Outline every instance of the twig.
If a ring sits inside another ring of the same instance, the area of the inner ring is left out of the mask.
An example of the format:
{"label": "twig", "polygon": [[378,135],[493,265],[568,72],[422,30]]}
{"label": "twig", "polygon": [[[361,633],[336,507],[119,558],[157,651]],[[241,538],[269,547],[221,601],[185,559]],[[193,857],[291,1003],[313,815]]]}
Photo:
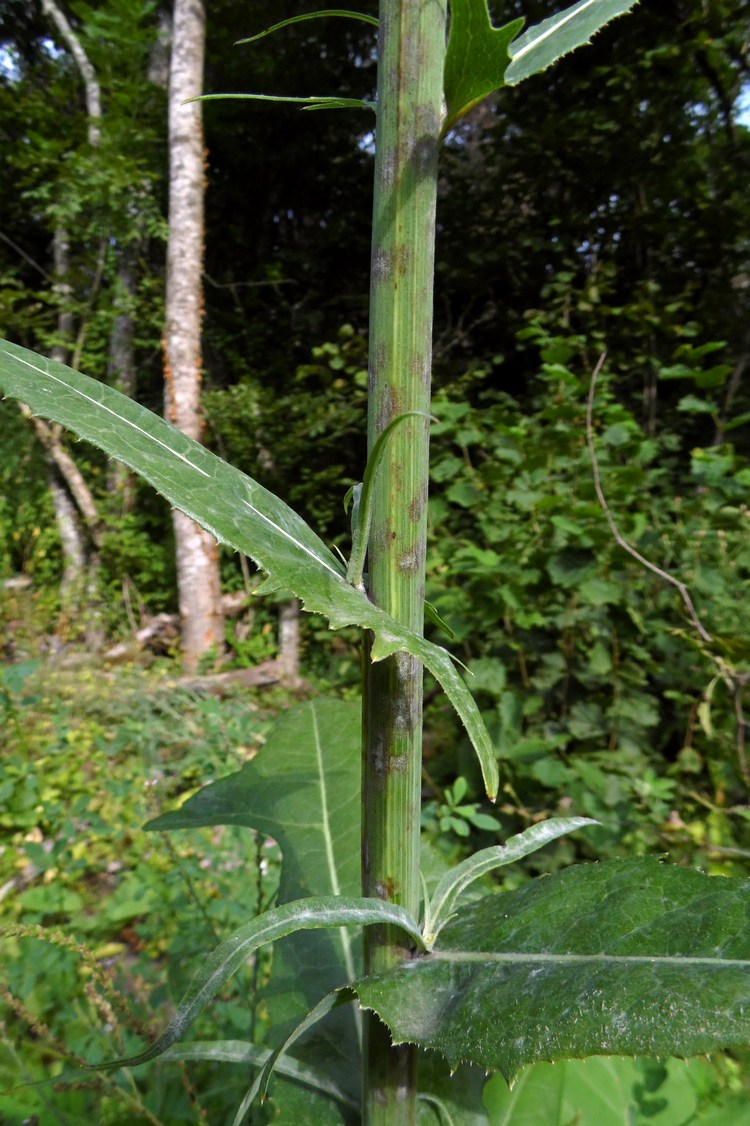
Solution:
{"label": "twig", "polygon": [[0,231],[0,239],[17,252],[25,261],[39,272],[48,282],[52,282],[53,280],[50,274],[32,258],[15,242],[8,236],[4,232]]}
{"label": "twig", "polygon": [[688,614],[696,630],[703,641],[710,643],[712,639],[700,620],[685,584],[647,559],[628,543],[619,532],[612,515],[602,489],[598,462],[594,446],[592,417],[597,380],[606,359],[606,352],[602,352],[592,372],[586,410],[586,440],[592,468],[595,491],[611,531],[618,545],[642,565],[662,579],[675,587],[680,594]]}

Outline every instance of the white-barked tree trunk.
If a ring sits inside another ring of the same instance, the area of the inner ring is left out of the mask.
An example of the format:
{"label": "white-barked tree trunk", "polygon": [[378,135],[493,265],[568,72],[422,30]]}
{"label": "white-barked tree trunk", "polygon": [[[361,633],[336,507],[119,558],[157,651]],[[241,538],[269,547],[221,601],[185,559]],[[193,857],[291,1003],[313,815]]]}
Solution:
{"label": "white-barked tree trunk", "polygon": [[[203,310],[202,278],[204,247],[204,155],[201,104],[185,102],[202,93],[205,37],[205,12],[203,0],[175,0],[169,84],[169,151],[170,167],[165,332],[164,336],[165,414],[171,423],[196,440],[201,440],[203,425],[200,400],[202,376],[201,325]],[[184,664],[188,671],[194,670],[202,656],[213,650],[218,653],[223,647],[223,618],[221,609],[218,549],[213,538],[180,512],[173,513]]]}

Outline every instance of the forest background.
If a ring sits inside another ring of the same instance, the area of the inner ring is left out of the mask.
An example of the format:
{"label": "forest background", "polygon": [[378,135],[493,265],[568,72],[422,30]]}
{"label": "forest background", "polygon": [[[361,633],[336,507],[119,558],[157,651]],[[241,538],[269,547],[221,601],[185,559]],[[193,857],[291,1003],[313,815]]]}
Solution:
{"label": "forest background", "polygon": [[[723,0],[659,0],[606,29],[587,50],[481,106],[450,134],[441,153],[428,596],[452,631],[501,759],[504,787],[496,809],[481,804],[481,786],[460,728],[438,695],[428,701],[424,833],[435,852],[454,856],[554,813],[582,813],[603,822],[582,841],[558,843],[510,872],[510,886],[576,859],[659,853],[717,874],[747,875],[750,854],[747,733],[750,434],[750,134],[748,127],[750,4]],[[359,678],[356,634],[329,636],[318,618],[296,620],[289,602],[250,599],[256,578],[235,555],[221,556],[226,638],[199,661],[204,679],[180,676],[174,551],[169,508],[142,484],[50,429],[40,434],[10,401],[0,406],[0,707],[3,711],[0,873],[5,918],[86,939],[79,949],[28,934],[8,963],[1,1086],[47,1074],[51,1060],[107,1053],[102,1013],[80,979],[80,960],[114,959],[120,992],[137,999],[134,1036],[180,988],[209,936],[224,931],[239,909],[230,895],[240,846],[231,829],[192,844],[155,843],[139,826],[225,767],[228,746],[237,765],[263,744],[273,715],[313,687],[348,695]],[[286,499],[329,542],[348,550],[349,526],[341,501],[365,465],[366,344],[372,177],[372,123],[363,112],[301,113],[298,108],[224,101],[206,106],[206,236],[203,400],[206,443]],[[168,7],[130,0],[64,6],[102,88],[101,131],[92,145],[80,68],[42,6],[7,0],[0,5],[0,331],[12,341],[51,353],[161,409],[166,235]],[[205,90],[369,96],[375,84],[372,28],[349,21],[301,24],[254,48],[233,43],[301,9],[298,3],[218,0],[208,8]],[[222,1098],[210,1071],[178,1072],[133,1090],[108,1079],[67,1095],[66,1115],[144,1113],[163,1121],[198,1121],[196,1107]],[[623,537],[644,556],[687,585],[709,641],[695,629],[676,590],[618,546],[596,495],[585,425],[591,370],[606,349],[591,422],[604,497]],[[266,668],[268,685],[229,693],[220,706],[206,683],[219,662],[223,670]],[[216,909],[186,934],[178,921],[197,884],[214,886]],[[271,896],[275,858],[257,845],[258,903]],[[715,1089],[739,1091],[739,1064],[728,1057],[715,1066]],[[538,21],[557,7],[530,0],[495,13]],[[241,985],[214,1019],[245,1027]],[[132,640],[161,613],[164,629],[145,653]],[[164,952],[181,954],[165,985],[157,966]],[[279,667],[279,632],[300,636]]]}

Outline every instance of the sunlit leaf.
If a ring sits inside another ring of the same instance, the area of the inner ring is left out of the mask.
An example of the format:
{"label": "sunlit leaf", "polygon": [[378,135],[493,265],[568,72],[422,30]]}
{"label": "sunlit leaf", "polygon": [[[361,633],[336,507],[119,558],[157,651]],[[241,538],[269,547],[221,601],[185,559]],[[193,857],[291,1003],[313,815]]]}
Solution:
{"label": "sunlit leaf", "polygon": [[452,0],[450,29],[445,61],[444,89],[447,115],[442,130],[443,134],[473,107],[505,84],[505,72],[510,62],[509,45],[524,25],[524,18],[517,19],[499,29],[492,26],[486,0]]}
{"label": "sunlit leaf", "polygon": [[441,1051],[452,1066],[465,1060],[512,1078],[525,1063],[576,1056],[619,1054],[688,1056],[748,1043],[750,1036],[750,881],[713,877],[649,859],[578,866],[531,883],[514,892],[491,895],[466,907],[442,932],[434,951],[387,973],[361,980],[353,985],[364,1006],[375,1010],[390,1028],[396,1043],[409,1042]]}
{"label": "sunlit leaf", "polygon": [[499,28],[492,26],[487,0],[452,0],[450,30],[445,63],[445,86],[446,116],[442,131],[443,135],[479,102],[506,85],[515,85],[550,66],[561,57],[589,41],[593,35],[612,19],[629,11],[638,0],[584,0],[519,34],[525,22],[521,17]]}
{"label": "sunlit leaf", "polygon": [[424,944],[428,947],[433,945],[442,929],[450,919],[459,896],[476,880],[499,867],[516,862],[561,836],[597,822],[591,818],[572,817],[568,818],[552,818],[529,827],[503,844],[481,850],[447,871],[436,888],[426,908],[423,929]]}
{"label": "sunlit leaf", "polygon": [[147,1050],[134,1056],[97,1065],[98,1069],[108,1069],[117,1066],[136,1066],[159,1056],[183,1035],[206,1005],[213,999],[224,984],[260,947],[298,931],[354,925],[360,926],[376,924],[398,926],[421,946],[421,935],[415,920],[401,907],[378,899],[335,897],[315,897],[290,903],[264,913],[236,931],[211,953],[193,979],[167,1028]]}
{"label": "sunlit leaf", "polygon": [[132,400],[104,384],[6,341],[0,341],[0,393],[24,401],[35,414],[54,420],[132,468],[172,503],[223,542],[253,559],[270,577],[264,589],[286,588],[301,598],[306,610],[326,616],[334,629],[354,625],[373,631],[372,659],[377,661],[404,650],[420,660],[441,685],[461,717],[480,761],[486,789],[491,799],[497,794],[498,770],[492,744],[475,703],[447,651],[414,634],[372,604],[366,594],[347,583],[343,565],[293,510],[268,490]]}
{"label": "sunlit leaf", "polygon": [[505,84],[515,85],[527,78],[546,69],[563,56],[583,45],[589,43],[593,35],[613,19],[630,11],[638,0],[580,0],[580,2],[528,29],[512,45],[510,52],[512,60],[505,73]]}

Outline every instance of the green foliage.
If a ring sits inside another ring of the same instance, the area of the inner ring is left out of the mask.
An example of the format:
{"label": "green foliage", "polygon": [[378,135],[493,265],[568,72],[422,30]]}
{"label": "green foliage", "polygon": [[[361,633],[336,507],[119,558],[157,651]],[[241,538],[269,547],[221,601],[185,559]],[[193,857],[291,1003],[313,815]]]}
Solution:
{"label": "green foliage", "polygon": [[[261,371],[225,390],[209,389],[203,399],[209,423],[223,456],[276,493],[287,498],[289,503],[328,539],[347,547],[350,539],[342,518],[341,497],[345,486],[359,479],[366,460],[366,444],[363,437],[366,415],[367,369],[367,340],[349,323],[339,326],[334,338],[312,348],[307,361],[297,366],[287,391],[280,394]],[[315,459],[299,458],[300,450],[307,450],[314,441]]]}
{"label": "green foliage", "polygon": [[[742,590],[750,574],[740,480],[746,462],[732,451],[724,462],[694,452],[693,466],[701,466],[701,488],[691,487],[687,467],[676,458],[677,436],[667,431],[652,439],[605,385],[595,402],[595,440],[604,494],[623,536],[645,556],[686,582],[715,641],[707,646],[695,636],[676,591],[622,551],[613,538],[596,497],[585,436],[586,378],[579,375],[584,341],[544,335],[537,326],[527,331],[540,349],[541,365],[531,387],[532,413],[509,396],[481,389],[477,409],[444,393],[434,402],[432,532],[428,593],[455,632],[474,676],[469,679],[500,753],[512,811],[578,811],[604,822],[590,837],[599,853],[666,848],[709,863],[714,871],[731,872],[731,847],[748,848],[747,825],[741,811],[746,769],[741,736],[730,701],[741,700],[748,659],[742,642],[749,625]],[[714,830],[704,835],[705,808],[713,809]],[[714,684],[720,701],[716,727],[711,722]],[[431,772],[441,775],[439,743]]]}
{"label": "green foliage", "polygon": [[[30,664],[11,666],[3,672],[0,713],[3,723],[3,852],[0,861],[0,884],[5,890],[0,918],[3,940],[4,1024],[0,1043],[0,1116],[47,1114],[51,1105],[72,1119],[114,1124],[130,1121],[191,1122],[203,1099],[220,1116],[232,1108],[232,1085],[216,1079],[206,1064],[163,1065],[134,1084],[126,1075],[73,1077],[80,1089],[19,1087],[20,1083],[49,1079],[83,1062],[106,1058],[115,1042],[121,1051],[133,1051],[165,1021],[175,996],[181,994],[205,950],[254,911],[272,903],[278,879],[278,849],[234,827],[194,832],[189,841],[143,833],[140,825],[174,794],[190,790],[235,761],[238,766],[261,746],[269,725],[267,714],[246,698],[200,699],[181,690],[165,677],[131,670],[64,675]],[[263,1027],[262,1007],[247,1003],[268,972],[269,958],[265,955],[238,977],[196,1027],[200,1035],[247,1035],[255,1019]]]}
{"label": "green foliage", "polygon": [[0,390],[27,403],[31,409],[50,415],[135,470],[169,500],[211,532],[217,540],[247,554],[268,573],[263,590],[288,589],[301,598],[307,611],[325,614],[333,629],[354,624],[373,631],[372,660],[382,660],[400,650],[420,659],[440,683],[461,716],[479,758],[487,794],[493,799],[497,791],[497,766],[489,739],[473,700],[446,651],[407,629],[373,604],[365,592],[349,584],[340,562],[302,519],[279,498],[153,414],[115,390],[51,360],[47,360],[6,342],[0,342]]}
{"label": "green foliage", "polygon": [[[431,519],[437,535],[430,562],[435,603],[454,629],[503,769],[503,824],[530,826],[502,848],[484,850],[444,871],[448,849],[501,824],[467,799],[479,786],[452,720],[434,710],[430,773],[439,779],[428,865],[425,933],[406,919],[414,944],[437,949],[356,984],[364,1001],[382,1013],[397,1035],[511,1075],[527,1061],[595,1051],[695,1051],[747,1042],[746,884],[637,860],[574,869],[511,890],[533,871],[555,870],[574,853],[567,843],[528,860],[529,852],[586,819],[542,817],[579,811],[602,821],[576,848],[597,857],[661,849],[725,875],[740,871],[748,852],[743,697],[747,676],[745,454],[742,426],[748,414],[730,362],[742,300],[740,239],[730,255],[710,225],[671,203],[688,183],[704,214],[724,195],[726,225],[744,229],[731,174],[717,194],[693,173],[712,162],[718,129],[706,127],[685,160],[686,123],[699,112],[723,117],[740,177],[744,142],[731,129],[732,34],[710,46],[683,20],[678,45],[670,15],[667,39],[644,54],[626,44],[616,73],[605,52],[583,85],[554,77],[544,91],[546,113],[503,119],[500,181],[471,129],[456,138],[453,167],[474,165],[469,195],[462,195],[461,257],[471,224],[484,246],[465,253],[468,299],[454,273],[450,293],[457,329],[443,350]],[[128,870],[106,902],[105,921],[142,927],[151,957],[169,957],[169,994],[180,995],[195,947],[216,947],[190,987],[170,1030],[138,1056],[146,1024],[120,1031],[106,1007],[117,993],[104,983],[90,1007],[114,1028],[120,1053],[149,1058],[197,1016],[196,1036],[237,1035],[185,1046],[184,1059],[259,1065],[268,1059],[268,1023],[285,1036],[324,986],[353,978],[353,946],[338,933],[288,935],[275,952],[272,986],[254,963],[248,1004],[227,987],[227,976],[263,936],[364,917],[345,897],[356,894],[357,849],[337,850],[357,829],[359,763],[349,751],[355,717],[324,701],[287,714],[259,756],[151,827],[216,826],[228,818],[279,840],[285,853],[280,897],[339,894],[338,903],[286,903],[249,922],[228,916],[269,907],[261,846],[252,838],[253,895],[222,888],[216,928],[205,908],[214,895],[194,866],[185,884],[203,911],[205,931],[144,923],[138,912],[169,902],[185,858],[175,849],[168,872],[148,881]],[[94,833],[76,853],[77,833],[133,788],[115,771],[128,716],[68,726],[58,746],[37,748],[22,719],[36,702],[5,675],[0,698],[14,741],[4,782],[15,855],[7,854],[8,880],[27,862],[32,882],[16,898],[13,1028],[3,1065],[12,1075],[22,1032],[30,1025],[45,1051],[101,1059],[102,1044],[79,1005],[60,1013],[48,980],[74,997],[82,964],[93,975],[107,935],[92,954],[54,933],[58,922],[99,937],[90,909],[101,884],[86,883]],[[65,372],[64,382],[88,393],[87,408],[64,416],[83,432],[106,432],[100,407],[123,410],[132,430],[109,446],[157,480],[169,498],[214,525],[219,498],[221,532],[338,624],[358,622],[380,629],[378,657],[406,648],[435,670],[472,730],[492,790],[495,759],[467,692],[443,652],[410,637],[354,593],[337,558],[279,499],[206,454],[175,443],[160,423]],[[275,315],[239,332],[215,328],[217,376],[251,343],[238,371],[262,371],[278,402],[248,379],[239,392],[215,392],[228,431],[234,402],[252,422],[251,456],[299,490],[311,507],[331,512],[362,462],[341,473],[363,392],[362,342],[351,333],[319,349],[312,374],[288,359],[289,340]],[[492,1080],[484,1094],[490,1121],[523,1121],[552,1097],[563,1116],[620,1114],[667,1121],[696,1113],[736,1114],[741,1103],[710,1073],[651,1062],[592,1064],[610,1090],[585,1095],[579,1065],[524,1070],[510,1096]],[[549,63],[595,30],[594,21],[631,5],[586,0],[511,43],[490,24],[485,2],[455,4],[447,76],[454,124],[480,97]],[[28,117],[44,123],[44,176],[27,167],[26,198],[50,220],[74,223],[87,243],[109,238],[103,194],[109,182],[118,207],[148,162],[109,172],[85,146],[79,114],[72,174],[50,183],[61,148],[41,100]],[[280,1066],[267,1117],[346,1122],[356,1099],[356,1032],[347,1026],[344,1062],[331,1053],[339,1032],[316,1033]],[[595,437],[606,501],[628,543],[689,585],[711,637],[696,637],[674,590],[616,544],[594,492],[585,435],[586,372],[607,340],[620,400],[603,384],[596,401]],[[420,1121],[484,1122],[481,1069],[465,1069],[463,1091],[428,1055],[420,1065]],[[110,1122],[110,1095],[132,1116],[160,1114],[166,1123],[200,1113],[192,1088],[155,1081],[142,1102],[124,1078],[98,1090],[97,1121]],[[273,247],[260,272],[280,305],[288,267],[309,258],[304,284],[318,271],[299,224],[297,250],[282,246],[294,209],[275,199]],[[615,130],[641,154],[637,115],[652,118],[650,162],[622,158],[623,178],[590,177],[589,143]],[[164,572],[137,519],[125,519],[108,562],[158,589]],[[481,288],[485,268],[494,294],[501,272],[529,259],[545,280],[508,315]],[[24,311],[12,270],[0,290],[17,328],[50,343],[54,302],[47,290],[36,322]],[[666,112],[653,77],[680,58],[709,78]],[[31,380],[18,375],[26,353],[10,347],[6,378],[40,409],[59,370],[34,366]],[[471,880],[511,861],[503,895],[485,895],[448,924],[447,916]],[[117,0],[99,18],[80,5],[100,69],[125,11]],[[78,303],[91,370],[102,373],[109,322]],[[251,1097],[244,1077],[229,1093],[205,1082],[212,1113],[243,1115]],[[126,828],[117,845],[139,870],[144,859],[132,804],[111,814]],[[323,474],[313,464],[306,439],[317,426],[336,436]],[[178,789],[224,771],[216,756],[194,754]],[[580,152],[591,187],[569,210],[568,171]],[[180,741],[192,710],[178,697],[160,739]],[[551,312],[531,315],[516,351],[512,323],[543,289]],[[87,801],[91,777],[67,779],[66,748],[101,782],[95,803]],[[223,743],[226,711],[202,703],[198,719]],[[628,110],[593,122],[589,108],[604,90]],[[527,193],[513,154],[520,148],[540,172],[536,191]],[[502,347],[512,353],[507,386],[490,385]],[[146,207],[133,225],[160,237],[159,209]],[[228,1004],[220,1022],[201,1008],[220,987]],[[76,1089],[63,1109],[91,1121],[84,1092]],[[288,362],[296,394],[281,395],[273,378]],[[148,761],[155,761],[151,718],[148,733],[131,742]],[[351,167],[365,168],[370,140],[357,135]],[[334,246],[333,195],[326,195],[321,223]],[[367,907],[367,921],[406,921],[392,909]],[[675,218],[665,238],[654,220],[667,200]],[[336,1093],[324,1070],[338,1064],[350,1089]],[[298,392],[309,377],[327,392],[312,404]],[[275,360],[261,366],[259,341],[274,339]],[[226,863],[235,865],[248,836],[240,829]],[[304,1095],[308,1061],[324,1072]],[[239,210],[224,206],[229,244]],[[296,15],[278,25],[307,36]],[[135,236],[127,225],[113,236],[121,247]],[[302,1023],[335,1008],[327,998]],[[352,190],[338,166],[335,191]],[[32,973],[19,948],[33,943]],[[288,445],[265,440],[273,425]],[[75,193],[75,173],[93,189]],[[634,224],[621,220],[635,197]],[[287,302],[291,324],[303,303]],[[544,236],[529,234],[534,212]],[[296,402],[293,427],[283,411]]]}
{"label": "green foliage", "polygon": [[468,789],[468,781],[460,775],[452,785],[445,789],[442,802],[428,802],[423,806],[422,817],[423,827],[429,831],[434,825],[440,833],[454,833],[460,837],[468,837],[472,827],[479,830],[496,831],[501,828],[500,822],[494,817],[482,811],[478,802],[464,802]]}
{"label": "green foliage", "polygon": [[582,1126],[596,1126],[605,1121],[613,1124],[652,1123],[656,1126],[681,1126],[692,1121],[709,1126],[725,1126],[729,1123],[744,1123],[748,1116],[746,1098],[737,1087],[736,1077],[722,1079],[706,1060],[637,1060],[614,1057],[599,1057],[583,1061],[571,1060],[550,1064],[531,1065],[520,1072],[511,1090],[499,1076],[489,1081],[484,1091],[484,1104],[487,1109],[490,1126],[533,1126],[540,1121],[540,1108],[546,1108],[543,1119],[545,1126],[561,1126],[574,1121]]}

